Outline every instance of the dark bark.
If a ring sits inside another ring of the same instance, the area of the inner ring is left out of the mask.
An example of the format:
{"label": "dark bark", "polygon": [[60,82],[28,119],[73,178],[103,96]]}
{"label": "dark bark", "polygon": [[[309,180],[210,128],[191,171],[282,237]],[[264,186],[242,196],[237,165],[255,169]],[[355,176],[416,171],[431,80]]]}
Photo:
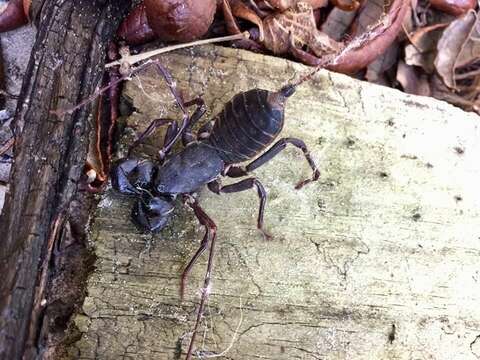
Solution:
{"label": "dark bark", "polygon": [[[0,222],[0,272],[2,276],[0,283],[0,359],[26,359],[48,356],[51,352],[46,343],[49,324],[55,311],[48,311],[59,304],[52,299],[51,293],[54,266],[60,263],[64,266],[67,262],[57,261],[60,252],[82,237],[82,221],[78,222],[74,210],[79,201],[71,202],[78,196],[78,186],[87,152],[90,113],[92,106],[87,105],[72,113],[59,118],[51,113],[55,109],[72,107],[94,92],[102,76],[104,60],[108,42],[114,33],[119,21],[129,8],[129,0],[80,1],[47,0],[34,2],[32,10],[37,21],[38,32],[21,92],[14,123],[17,136],[14,151],[15,160],[11,177],[11,185]],[[60,300],[62,306],[71,310],[71,305]]]}

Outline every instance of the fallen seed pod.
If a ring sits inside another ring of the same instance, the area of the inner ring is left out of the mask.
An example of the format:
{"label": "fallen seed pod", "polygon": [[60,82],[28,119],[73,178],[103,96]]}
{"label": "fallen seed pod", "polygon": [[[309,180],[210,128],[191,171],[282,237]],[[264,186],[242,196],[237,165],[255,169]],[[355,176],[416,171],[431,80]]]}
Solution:
{"label": "fallen seed pod", "polygon": [[7,3],[0,6],[0,32],[4,32],[13,30],[24,25],[28,23],[28,18],[27,14],[30,6],[30,0],[12,0]]}
{"label": "fallen seed pod", "polygon": [[148,23],[156,35],[163,40],[185,42],[197,39],[205,34],[213,21],[216,8],[216,0],[205,0],[201,1],[195,0],[145,0],[146,12]]}

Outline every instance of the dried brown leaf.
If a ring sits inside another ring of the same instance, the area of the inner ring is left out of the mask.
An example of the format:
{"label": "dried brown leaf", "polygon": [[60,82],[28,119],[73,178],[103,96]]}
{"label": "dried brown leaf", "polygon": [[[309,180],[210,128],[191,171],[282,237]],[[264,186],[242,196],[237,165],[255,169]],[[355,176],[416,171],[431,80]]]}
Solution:
{"label": "dried brown leaf", "polygon": [[234,17],[230,3],[228,0],[222,0],[222,6],[223,14],[225,21],[226,27],[229,34],[237,34],[241,33],[241,31]]}
{"label": "dried brown leaf", "polygon": [[405,17],[402,26],[404,33],[407,34],[414,32],[416,28],[414,20],[415,15],[415,11],[418,5],[418,0],[411,0],[411,7],[412,11],[411,12],[411,16]]}
{"label": "dried brown leaf", "polygon": [[117,30],[117,34],[121,39],[125,40],[127,44],[132,45],[142,44],[155,39],[156,36],[151,28],[148,24],[145,6],[143,2],[134,8],[122,22]]}
{"label": "dried brown leaf", "polygon": [[442,80],[438,76],[433,76],[431,82],[432,96],[438,99],[443,100],[460,107],[468,111],[474,111],[480,115],[480,94],[478,89],[480,89],[480,77],[477,76],[472,84],[473,88],[466,92],[461,92],[457,93],[446,87]]}
{"label": "dried brown leaf", "polygon": [[443,30],[448,24],[442,23],[420,28],[414,34],[409,37],[410,43],[405,48],[405,61],[407,65],[413,65],[421,67],[428,73],[434,73],[434,60],[437,54],[437,43],[442,34]]}
{"label": "dried brown leaf", "polygon": [[405,62],[400,60],[398,63],[397,70],[396,79],[401,85],[403,89],[406,93],[425,96],[430,96],[431,94],[430,85],[426,74],[420,72],[413,66],[408,66]]}
{"label": "dried brown leaf", "polygon": [[390,9],[387,15],[381,17],[376,24],[372,26],[363,34],[353,38],[339,57],[330,65],[326,67],[331,70],[346,73],[353,73],[363,68],[372,62],[386,50],[393,42],[402,28],[402,24],[410,9],[410,0],[395,0]]}
{"label": "dried brown leaf", "polygon": [[349,11],[345,11],[338,8],[334,8],[328,15],[326,19],[321,26],[320,30],[326,34],[333,39],[337,41],[341,40],[348,29],[351,25],[355,17],[356,12]]}
{"label": "dried brown leaf", "polygon": [[299,2],[295,7],[284,12],[270,16],[264,19],[263,23],[265,33],[264,46],[275,54],[284,54],[288,53],[292,45],[297,48],[308,47],[309,50],[318,57],[328,54],[336,52],[341,48],[341,44],[332,39],[327,35],[317,29],[312,7],[305,3]]}
{"label": "dried brown leaf", "polygon": [[386,82],[382,81],[384,73],[393,67],[397,63],[399,43],[394,41],[390,46],[384,53],[367,66],[367,71],[365,77],[370,82],[376,83],[384,85],[390,85],[387,80]]}
{"label": "dried brown leaf", "polygon": [[239,1],[230,1],[231,12],[232,12],[234,16],[241,18],[245,20],[249,21],[254,24],[259,28],[259,41],[262,42],[264,38],[264,32],[262,19],[253,11],[241,2]]}
{"label": "dried brown leaf", "polygon": [[[352,27],[355,31],[352,35],[358,35],[364,33],[383,16],[386,8],[385,0],[369,0],[364,2],[362,6],[358,11],[358,15]],[[368,65],[367,70],[366,77],[368,81],[376,83],[383,83],[381,79],[384,72],[391,68],[396,63],[396,59],[398,52],[398,45],[394,42],[386,48],[384,52],[375,59],[372,63]]]}
{"label": "dried brown leaf", "polygon": [[23,0],[23,7],[25,15],[29,18],[29,14],[31,6],[31,4],[32,0]]}
{"label": "dried brown leaf", "polygon": [[[234,1],[222,0],[222,9],[226,27],[229,34],[241,34],[241,30],[237,23],[233,13],[232,4],[234,4]],[[261,45],[251,39],[246,39],[242,40],[234,41],[234,46],[242,48],[249,49],[255,51],[261,50]],[[236,16],[243,16],[245,12],[250,12],[253,14],[248,14],[248,18],[251,18],[256,15],[253,11],[247,8],[243,8],[235,7],[234,9],[241,12]],[[263,25],[260,19],[260,24],[257,24],[258,28],[258,36],[255,37],[259,40],[264,38],[263,31]],[[254,34],[250,30],[250,35]]]}
{"label": "dried brown leaf", "polygon": [[265,0],[261,1],[255,1],[260,8],[264,10],[279,10],[283,11],[288,9],[293,8],[297,5],[297,3],[301,1],[310,5],[314,9],[324,7],[328,4],[328,0]]}
{"label": "dried brown leaf", "polygon": [[[468,13],[452,22],[444,31],[437,45],[437,56],[435,59],[434,64],[437,72],[447,87],[456,89],[455,71],[458,66],[479,57],[478,44],[474,43],[479,41],[472,38],[475,33],[475,29],[478,24],[478,17],[475,12],[469,11]],[[467,49],[464,55],[460,56],[464,49]],[[472,42],[471,46],[467,43]],[[476,50],[477,53],[471,52]]]}
{"label": "dried brown leaf", "polygon": [[431,6],[437,9],[447,13],[455,16],[459,16],[475,8],[477,4],[477,0],[430,0]]}
{"label": "dried brown leaf", "polygon": [[465,67],[476,62],[480,59],[480,21],[476,13],[477,19],[475,25],[471,32],[468,40],[463,47],[457,59],[456,64],[457,68]]}
{"label": "dried brown leaf", "polygon": [[386,9],[385,0],[366,0],[358,10],[358,14],[353,25],[352,24],[351,35],[356,36],[366,32],[372,25],[377,23],[380,18],[385,14]]}
{"label": "dried brown leaf", "polygon": [[346,0],[348,1],[342,0],[331,0],[331,2],[335,7],[345,11],[356,11],[360,6],[360,2],[357,0]]}

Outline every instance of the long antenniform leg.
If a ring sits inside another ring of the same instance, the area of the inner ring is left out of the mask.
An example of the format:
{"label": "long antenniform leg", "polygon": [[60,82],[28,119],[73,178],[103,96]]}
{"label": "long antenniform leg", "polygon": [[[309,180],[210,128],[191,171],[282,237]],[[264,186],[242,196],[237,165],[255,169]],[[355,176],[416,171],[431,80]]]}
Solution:
{"label": "long antenniform leg", "polygon": [[[181,136],[184,146],[194,139],[191,133],[191,127],[206,113],[206,107],[202,98],[198,97],[186,102],[183,101],[178,90],[171,74],[159,61],[155,61],[154,64],[157,70],[164,78],[170,91],[183,114],[182,122],[179,129],[176,120],[163,118],[153,120],[147,128],[129,148],[129,154],[137,146],[153,133],[156,129],[164,125],[169,125],[166,132],[162,149],[159,150],[159,156],[162,161],[166,157],[173,146]],[[190,117],[187,108],[196,104],[196,109]]]}
{"label": "long antenniform leg", "polygon": [[222,187],[219,181],[214,181],[207,184],[208,188],[213,192],[217,194],[224,193],[230,193],[239,192],[251,189],[256,187],[258,196],[260,200],[259,210],[257,220],[257,228],[260,230],[267,240],[270,240],[272,237],[269,233],[265,231],[263,227],[264,223],[264,213],[266,201],[266,193],[265,189],[259,180],[255,178],[247,178],[236,183],[223,186]]}
{"label": "long antenniform leg", "polygon": [[318,180],[320,173],[304,142],[302,140],[295,138],[283,138],[278,141],[266,152],[255,160],[244,167],[232,167],[227,171],[226,175],[230,177],[239,177],[247,175],[250,172],[266,163],[283,150],[284,150],[287,144],[291,144],[297,148],[301,149],[307,161],[313,172],[312,178],[301,181],[294,188],[299,189],[310,182]]}
{"label": "long antenniform leg", "polygon": [[[137,139],[129,148],[127,156],[130,156],[132,150],[145,141],[145,139],[152,135],[156,129],[164,125],[169,124],[164,138],[164,144],[170,142],[174,137],[178,131],[178,126],[177,122],[173,119],[163,118],[155,119],[151,121],[151,122],[144,132],[140,134],[140,135]],[[165,153],[161,153],[160,157],[161,159],[165,157]]]}
{"label": "long antenniform leg", "polygon": [[[159,61],[154,61],[153,63],[158,71],[164,78],[179,107],[183,114],[182,122],[179,130],[170,142],[165,144],[164,145],[161,151],[165,154],[167,154],[176,142],[184,133],[188,129],[193,125],[192,120],[195,122],[205,113],[205,106],[203,100],[199,99],[195,99],[186,103],[182,99],[171,74]],[[197,108],[194,114],[194,116],[190,117],[186,108],[187,107],[196,104]]]}
{"label": "long antenniform leg", "polygon": [[185,283],[186,278],[195,262],[196,262],[198,258],[206,249],[210,242],[210,248],[206,273],[204,278],[204,282],[201,295],[201,299],[194,328],[188,350],[186,360],[189,360],[191,357],[198,327],[202,317],[203,316],[204,306],[208,295],[212,269],[216,234],[216,226],[212,219],[205,213],[196,200],[190,197],[186,203],[193,209],[196,216],[199,221],[205,228],[205,234],[200,247],[192,258],[182,274],[181,281],[181,297],[183,298]]}
{"label": "long antenniform leg", "polygon": [[204,101],[201,97],[197,97],[185,103],[185,106],[190,107],[188,106],[197,105],[197,107],[194,112],[190,118],[186,128],[182,136],[182,141],[184,146],[191,142],[196,140],[196,136],[192,134],[192,128],[205,113],[207,109]]}

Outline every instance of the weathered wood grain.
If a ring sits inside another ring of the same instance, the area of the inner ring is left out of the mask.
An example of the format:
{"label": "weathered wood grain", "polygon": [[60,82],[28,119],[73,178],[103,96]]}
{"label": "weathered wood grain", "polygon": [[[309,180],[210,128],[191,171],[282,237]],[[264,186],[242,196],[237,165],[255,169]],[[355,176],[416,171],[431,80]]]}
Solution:
{"label": "weathered wood grain", "polygon": [[[480,265],[480,198],[478,194],[480,139],[479,117],[432,99],[407,95],[394,90],[356,81],[344,76],[323,72],[300,87],[288,104],[283,135],[304,138],[322,171],[321,180],[297,192],[292,188],[299,179],[310,176],[308,165],[296,149],[290,148],[255,173],[268,190],[266,226],[275,239],[266,242],[254,227],[258,203],[255,191],[219,196],[203,191],[200,202],[218,225],[218,241],[213,284],[197,347],[205,359],[220,353],[222,359],[475,359],[480,356]],[[185,302],[179,303],[179,274],[197,247],[203,232],[190,211],[180,207],[172,224],[158,235],[141,235],[128,219],[132,202],[108,190],[101,203],[90,233],[98,260],[81,314],[75,320],[83,336],[70,350],[73,357],[84,359],[178,359],[185,352],[193,322],[206,259],[196,266],[190,279]],[[302,66],[278,59],[217,47],[206,47],[161,57],[163,63],[171,69],[187,99],[203,93],[212,115],[236,92],[257,86],[274,90],[306,69]],[[152,71],[130,82],[125,91],[137,110],[127,122],[139,132],[151,118],[166,116],[174,104],[161,79]],[[147,145],[142,150],[153,152]]]}
{"label": "weathered wood grain", "polygon": [[[79,284],[83,275],[79,268],[73,276],[64,266],[68,264],[82,264],[84,248],[82,232],[85,225],[78,209],[86,202],[83,194],[77,197],[88,148],[88,135],[91,131],[92,107],[89,103],[77,111],[58,118],[52,111],[73,107],[94,93],[102,78],[106,46],[114,34],[120,20],[129,9],[130,0],[80,0],[76,1],[54,0],[32,0],[29,19],[38,27],[32,52],[19,55],[29,58],[12,126],[15,136],[13,165],[8,181],[9,185],[0,219],[0,359],[14,360],[23,359],[46,359],[53,356],[64,336],[65,328],[81,293]],[[59,291],[67,281],[70,287],[64,291]]]}

